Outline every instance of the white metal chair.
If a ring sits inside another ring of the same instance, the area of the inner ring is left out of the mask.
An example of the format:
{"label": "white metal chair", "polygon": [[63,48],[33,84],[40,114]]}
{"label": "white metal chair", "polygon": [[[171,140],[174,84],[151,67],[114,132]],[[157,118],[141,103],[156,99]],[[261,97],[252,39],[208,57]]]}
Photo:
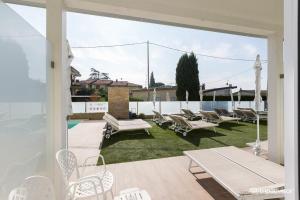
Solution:
{"label": "white metal chair", "polygon": [[55,194],[53,185],[51,181],[48,177],[40,176],[32,176],[25,179],[22,186],[27,189],[28,199],[31,200],[55,200]]}
{"label": "white metal chair", "polygon": [[[106,167],[104,157],[101,155],[98,156],[101,158],[104,169],[98,173],[93,175],[85,176],[81,176],[78,166],[76,157],[74,153],[66,149],[62,149],[56,153],[56,158],[60,168],[64,177],[65,182],[67,186],[66,198],[71,199],[78,199],[90,197],[96,197],[97,200],[99,200],[99,195],[101,195],[105,200],[107,192],[111,192],[112,198],[114,198],[112,190],[113,182],[114,180],[113,175],[110,171],[106,170]],[[70,178],[75,170],[76,175],[76,179],[74,182],[70,182]],[[89,159],[94,157],[88,157],[84,163],[85,164]]]}
{"label": "white metal chair", "polygon": [[28,200],[27,196],[27,192],[26,188],[20,187],[18,188],[16,188],[11,191],[9,195],[8,200]]}

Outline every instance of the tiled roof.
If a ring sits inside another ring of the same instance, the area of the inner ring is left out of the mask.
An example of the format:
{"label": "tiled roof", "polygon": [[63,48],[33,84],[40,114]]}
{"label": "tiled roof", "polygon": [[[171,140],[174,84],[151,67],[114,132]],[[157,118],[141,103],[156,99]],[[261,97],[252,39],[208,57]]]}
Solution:
{"label": "tiled roof", "polygon": [[[244,96],[255,96],[255,90],[240,90],[241,95]],[[261,94],[262,96],[266,96],[267,94],[267,90],[261,90]],[[238,92],[235,92],[234,95],[238,95]]]}
{"label": "tiled roof", "polygon": [[99,80],[87,79],[88,80],[83,80],[79,82],[82,85],[88,84],[89,85],[96,85],[101,86],[99,85],[112,86],[120,86],[137,87],[141,87],[142,89],[142,86],[138,84],[127,82],[129,81],[119,81],[107,80],[103,79]]}
{"label": "tiled roof", "polygon": [[109,85],[113,83],[113,81],[112,80],[108,80],[100,79],[102,80],[97,80],[92,84],[97,85]]}

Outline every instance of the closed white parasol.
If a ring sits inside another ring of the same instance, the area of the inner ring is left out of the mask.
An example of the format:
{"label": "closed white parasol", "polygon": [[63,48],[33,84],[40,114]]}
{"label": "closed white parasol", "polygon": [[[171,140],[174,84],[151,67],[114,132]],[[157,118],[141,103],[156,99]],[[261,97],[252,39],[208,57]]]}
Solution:
{"label": "closed white parasol", "polygon": [[258,112],[260,108],[260,104],[262,100],[261,95],[261,72],[262,68],[260,59],[260,55],[257,55],[254,67],[255,71],[255,100],[255,107],[257,118],[257,138],[256,143],[254,147],[254,149],[255,155],[259,155],[261,151],[260,142],[260,137],[259,120],[259,116]]}

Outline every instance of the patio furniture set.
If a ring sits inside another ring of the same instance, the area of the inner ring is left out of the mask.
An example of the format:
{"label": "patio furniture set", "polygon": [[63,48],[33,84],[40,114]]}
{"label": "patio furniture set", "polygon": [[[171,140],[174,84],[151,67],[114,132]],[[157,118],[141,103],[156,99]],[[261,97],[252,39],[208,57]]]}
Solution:
{"label": "patio furniture set", "polygon": [[[283,198],[285,193],[284,176],[284,167],[280,165],[264,159],[232,146],[223,147],[199,150],[185,151],[183,152],[189,159],[188,169],[192,174],[197,173],[194,168],[199,167],[213,178],[217,182],[236,198],[240,200],[280,198]],[[91,175],[83,176],[79,171],[75,154],[68,150],[63,149],[57,152],[56,157],[58,164],[65,179],[66,188],[65,192],[67,200],[83,199],[92,197],[98,200],[102,199],[106,199],[109,192],[114,200],[151,200],[150,194],[145,190],[138,188],[131,188],[120,191],[119,196],[114,196],[112,189],[114,182],[114,177],[112,173],[106,169],[104,158],[100,155],[102,161],[102,165],[99,169],[98,173]],[[41,176],[33,176],[26,179],[20,187],[13,189],[9,195],[9,200],[55,200],[54,188],[49,178]],[[70,178],[75,172],[75,180],[71,182]]]}
{"label": "patio furniture set", "polygon": [[[193,173],[193,167],[199,167],[207,173],[237,199],[259,199],[280,198],[284,197],[284,171],[283,166],[253,155],[249,153],[232,146],[227,147],[223,147],[199,150],[185,151],[183,154],[189,158],[189,165],[188,170]],[[66,188],[66,199],[82,199],[92,197],[98,199],[106,199],[109,192],[113,200],[150,200],[151,198],[148,192],[139,188],[131,188],[122,190],[118,196],[114,196],[112,190],[114,182],[114,177],[112,173],[106,169],[105,161],[103,155],[95,155],[101,159],[102,164],[97,173],[92,175],[84,176],[84,169],[88,166],[83,165],[80,173],[75,154],[68,150],[64,149],[57,152],[56,157],[57,161],[65,180]],[[201,111],[198,115],[188,110],[184,110],[185,116],[175,115],[166,116],[154,111],[153,121],[160,125],[166,124],[172,129],[185,135],[192,130],[204,128],[215,128],[220,123],[228,121],[238,121],[241,119],[223,110],[216,110],[216,112],[207,112]],[[10,193],[9,200],[25,200],[32,195],[32,189],[38,185],[39,191],[34,193],[37,196],[29,198],[43,200],[54,199],[53,187],[48,178],[39,176],[27,178],[21,186],[15,189]],[[106,113],[104,118],[107,123],[105,129],[105,133],[111,135],[104,137],[108,138],[112,135],[121,131],[140,130],[145,130],[147,134],[150,134],[148,130],[152,126],[148,123],[140,119],[134,120],[118,120]],[[71,177],[75,172],[75,177],[74,181],[70,181]],[[37,198],[42,193],[44,198]],[[188,120],[193,119],[193,121]]]}

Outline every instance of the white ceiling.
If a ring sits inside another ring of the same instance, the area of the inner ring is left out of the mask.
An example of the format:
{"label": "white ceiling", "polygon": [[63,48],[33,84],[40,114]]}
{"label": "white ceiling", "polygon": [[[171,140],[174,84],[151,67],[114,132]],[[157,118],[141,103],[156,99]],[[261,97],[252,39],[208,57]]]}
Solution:
{"label": "white ceiling", "polygon": [[[280,32],[282,35],[283,27],[283,0],[196,0],[111,0],[65,0],[66,9],[71,11],[116,17],[160,23],[194,27],[206,29],[211,29],[224,32],[232,32],[240,34],[262,36],[266,36],[275,32]],[[7,2],[19,3],[28,5],[45,6],[45,0],[4,0]]]}

